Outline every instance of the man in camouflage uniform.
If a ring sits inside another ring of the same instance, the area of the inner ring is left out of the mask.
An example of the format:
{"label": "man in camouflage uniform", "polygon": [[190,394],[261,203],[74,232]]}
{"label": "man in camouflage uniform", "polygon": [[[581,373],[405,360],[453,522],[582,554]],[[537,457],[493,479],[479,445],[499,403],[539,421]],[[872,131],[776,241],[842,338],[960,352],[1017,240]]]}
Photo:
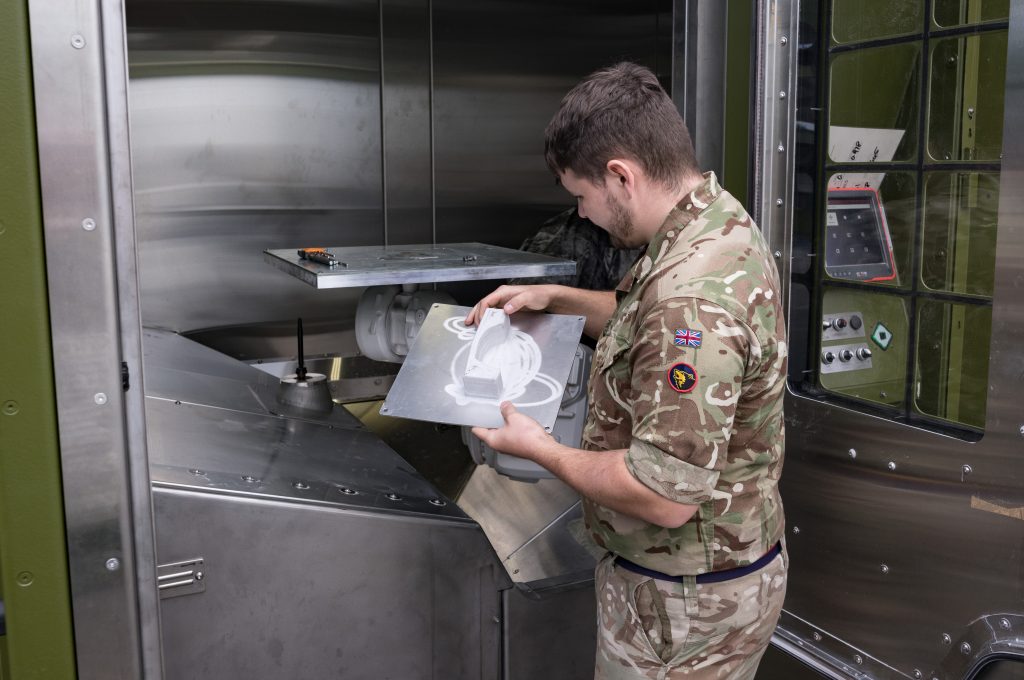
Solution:
{"label": "man in camouflage uniform", "polygon": [[482,300],[466,319],[471,324],[488,307],[586,314],[588,335],[601,332],[589,384],[590,407],[581,450],[561,445],[507,402],[501,405],[505,426],[492,430],[477,428],[473,431],[494,449],[537,461],[582,494],[587,533],[607,554],[595,571],[599,626],[596,678],[751,679],[780,614],[786,582],[782,508],[777,489],[783,455],[783,401],[787,352],[776,268],[761,234],[738,201],[720,187],[713,173],[699,174],[686,127],[652,73],[636,65],[622,64],[591,75],[568,93],[546,132],[546,158],[564,187],[577,197],[579,212],[607,230],[613,241],[626,246],[646,243],[646,251],[614,293],[585,291],[556,286],[504,286]]}

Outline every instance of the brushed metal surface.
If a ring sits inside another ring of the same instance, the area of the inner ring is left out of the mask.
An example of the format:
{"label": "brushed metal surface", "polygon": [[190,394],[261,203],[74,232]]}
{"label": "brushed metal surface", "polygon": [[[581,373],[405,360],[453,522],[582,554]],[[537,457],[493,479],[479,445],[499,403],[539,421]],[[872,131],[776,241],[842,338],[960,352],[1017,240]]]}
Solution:
{"label": "brushed metal surface", "polygon": [[296,248],[267,250],[263,256],[267,263],[318,289],[343,288],[398,284],[410,284],[555,275],[572,275],[576,268],[573,261],[480,243],[446,243],[403,246],[328,247],[340,264],[333,266],[312,262],[299,256]]}
{"label": "brushed metal surface", "polygon": [[500,587],[505,583],[480,530],[474,524],[437,518],[386,515],[266,499],[216,495],[200,491],[158,488],[154,490],[159,561],[172,562],[203,555],[208,575],[203,593],[164,600],[162,608],[167,677],[174,680],[193,680],[309,678],[498,680],[500,676]]}
{"label": "brushed metal surface", "polygon": [[[464,396],[461,385],[476,328],[467,328],[461,323],[471,308],[434,303],[420,330],[380,411],[382,415],[458,425],[498,428],[504,423],[497,400]],[[585,321],[582,316],[525,312],[510,317],[513,336],[508,345],[522,352],[508,352],[501,366],[506,388],[500,397],[515,404],[520,412],[530,416],[549,432],[554,425]],[[516,395],[516,384],[522,390]]]}
{"label": "brushed metal surface", "polygon": [[[848,677],[857,677],[863,664],[878,663],[870,677],[964,678],[992,651],[1019,656],[1022,570],[1020,557],[1024,542],[1019,508],[1024,507],[1024,461],[1020,457],[1024,423],[1019,404],[1024,365],[1019,339],[1024,327],[1024,311],[1017,292],[1024,274],[1024,197],[1018,189],[1024,181],[1024,140],[1011,132],[1020,127],[1024,99],[1024,2],[1013,0],[1010,20],[1001,183],[991,346],[976,351],[990,351],[989,388],[984,436],[973,443],[788,393],[787,398],[787,462],[780,489],[786,504],[791,561],[790,584],[781,627],[791,634],[791,641],[828,659]],[[1014,622],[1008,629],[990,623],[1002,616]],[[814,640],[815,629],[828,634]]]}
{"label": "brushed metal surface", "polygon": [[137,316],[130,267],[131,191],[124,112],[123,64],[122,31],[116,6],[88,0],[33,1],[28,2],[50,314],[78,678],[138,678],[144,670],[159,678],[159,649],[155,647],[155,573],[136,574],[136,549],[142,550],[140,566],[155,568],[152,541],[142,535],[137,546],[134,533],[146,531],[148,516],[146,487],[138,481],[146,472],[145,448],[137,445],[141,429],[138,389],[126,397],[122,391],[121,362],[127,359],[136,370],[139,365]]}
{"label": "brushed metal surface", "polygon": [[180,331],[303,317],[310,321],[328,319],[336,308],[354,305],[359,292],[316,293],[295,281],[284,280],[262,262],[262,250],[294,245],[383,245],[379,3],[374,0],[347,0],[331,3],[303,0],[252,4],[206,0],[189,3],[187,12],[170,0],[127,0],[133,164],[139,245],[139,271],[143,324]]}
{"label": "brushed metal surface", "polygon": [[671,34],[671,0],[648,0],[624,3],[611,0],[561,0],[542,2],[523,0],[484,0],[468,3],[457,0],[432,0],[434,88],[432,94],[436,237],[439,243],[479,240],[484,232],[488,243],[515,248],[545,220],[571,205],[571,197],[555,184],[543,160],[543,131],[565,93],[588,73],[626,58],[654,68],[668,87],[671,50],[664,38]]}

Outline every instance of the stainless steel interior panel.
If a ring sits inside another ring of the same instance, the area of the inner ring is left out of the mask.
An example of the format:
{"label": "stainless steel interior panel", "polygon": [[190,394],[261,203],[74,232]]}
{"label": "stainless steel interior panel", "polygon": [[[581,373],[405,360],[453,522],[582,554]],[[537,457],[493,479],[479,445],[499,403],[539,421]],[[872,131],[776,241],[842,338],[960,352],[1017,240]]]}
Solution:
{"label": "stainless steel interior panel", "polygon": [[531,599],[514,588],[503,592],[505,643],[504,680],[591,680],[594,676],[594,662],[596,650],[596,601],[594,589],[591,585],[551,594],[541,599]]}
{"label": "stainless steel interior panel", "polygon": [[312,320],[330,318],[338,306],[354,303],[356,292],[317,295],[294,281],[283,280],[262,262],[261,250],[280,247],[383,244],[378,2],[371,0],[347,0],[335,3],[300,0],[252,4],[229,0],[198,0],[186,4],[161,0],[128,0],[127,7],[133,155],[139,240],[139,270],[144,325],[183,330],[302,317]]}
{"label": "stainless steel interior panel", "polygon": [[671,33],[671,0],[649,0],[625,3],[602,0],[559,0],[555,2],[433,0],[434,87],[433,95],[436,231],[438,243],[483,239],[497,245],[516,247],[546,219],[572,205],[571,197],[555,185],[543,159],[543,131],[565,93],[589,72],[627,58],[652,67],[669,86],[670,53],[660,36]]}
{"label": "stainless steel interior panel", "polygon": [[432,69],[430,0],[380,0],[381,63],[381,96],[385,223],[385,242],[389,245],[435,242],[433,222],[432,139],[431,95]]}
{"label": "stainless steel interior panel", "polygon": [[970,442],[792,394],[787,395],[787,462],[781,485],[787,516],[791,572],[783,623],[791,647],[827,660],[847,677],[965,678],[992,651],[1019,656],[1021,645],[1021,552],[1024,547],[1020,508],[1024,506],[1024,461],[1020,456],[1024,425],[1019,403],[1024,364],[1019,338],[1024,331],[1024,317],[1018,292],[1024,266],[1024,198],[1018,190],[1024,180],[1024,139],[1008,132],[1019,129],[1024,105],[1024,1],[1013,0],[1010,19],[1003,147],[991,347],[975,348],[990,355],[985,431],[979,442]]}
{"label": "stainless steel interior panel", "polygon": [[[138,362],[137,326],[122,337],[122,323],[135,324],[138,317],[126,308],[132,304],[134,282],[117,268],[131,257],[116,233],[130,227],[131,184],[127,156],[127,125],[117,117],[124,109],[123,65],[107,63],[123,59],[123,30],[116,11],[90,0],[28,1],[50,314],[77,668],[78,678],[137,678],[145,670],[159,676],[159,650],[142,644],[143,624],[149,642],[156,630],[151,622],[142,623],[139,616],[156,617],[156,597],[140,596],[135,557],[135,510],[145,531],[148,498],[132,498],[132,477],[146,472],[145,448],[130,448],[127,417],[137,414],[139,388],[126,397],[121,383],[122,341],[133,344],[125,349],[134,367]],[[138,435],[139,422],[133,419],[131,435]],[[142,549],[152,550],[152,542],[142,538]],[[152,563],[152,555],[142,555],[142,564]],[[118,295],[124,296],[125,308],[119,307]]]}
{"label": "stainless steel interior panel", "polygon": [[581,517],[578,493],[556,478],[529,483],[515,481],[499,474],[492,467],[481,465],[476,468],[458,499],[459,506],[479,523],[513,582],[525,590],[538,591],[575,584],[592,579],[595,560],[573,537],[567,527],[569,522]]}
{"label": "stainless steel interior panel", "polygon": [[163,622],[167,677],[173,680],[315,678],[337,677],[352,680],[403,679],[497,680],[500,676],[500,572],[481,532],[473,523],[367,513],[262,499],[212,495],[204,492],[156,488],[154,494],[160,563],[203,558],[205,592],[163,600]]}

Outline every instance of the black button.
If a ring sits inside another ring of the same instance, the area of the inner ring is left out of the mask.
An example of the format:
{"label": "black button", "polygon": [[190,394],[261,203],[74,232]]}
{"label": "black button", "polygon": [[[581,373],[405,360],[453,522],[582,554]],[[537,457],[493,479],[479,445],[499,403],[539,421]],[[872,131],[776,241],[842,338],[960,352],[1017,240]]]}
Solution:
{"label": "black button", "polygon": [[854,330],[858,330],[862,327],[862,322],[860,317],[856,315],[852,315],[849,321],[850,327]]}

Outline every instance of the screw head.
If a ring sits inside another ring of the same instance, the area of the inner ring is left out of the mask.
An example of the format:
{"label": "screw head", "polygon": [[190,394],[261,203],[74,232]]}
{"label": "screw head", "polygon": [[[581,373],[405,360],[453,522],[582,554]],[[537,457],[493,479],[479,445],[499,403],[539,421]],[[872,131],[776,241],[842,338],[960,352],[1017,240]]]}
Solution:
{"label": "screw head", "polygon": [[19,403],[13,400],[9,400],[4,402],[2,409],[3,413],[11,416],[15,415],[19,412],[20,408]]}
{"label": "screw head", "polygon": [[105,405],[108,400],[106,394],[101,392],[94,395],[94,402],[98,405]]}
{"label": "screw head", "polygon": [[849,448],[848,454],[851,459],[856,459],[857,455],[857,451],[855,449],[851,448],[850,450]]}
{"label": "screw head", "polygon": [[83,229],[87,231],[91,231],[95,230],[96,226],[95,221],[91,218],[87,218],[82,221],[81,225]]}
{"label": "screw head", "polygon": [[116,571],[121,567],[120,562],[118,558],[110,558],[105,561],[105,566],[107,570],[112,572]]}
{"label": "screw head", "polygon": [[891,471],[895,471],[897,467],[895,462],[891,461],[887,464],[887,468]]}
{"label": "screw head", "polygon": [[429,503],[438,507],[443,507],[447,505],[446,501],[438,498],[428,500]]}
{"label": "screw head", "polygon": [[786,92],[784,91],[780,91],[779,94],[779,99],[782,100],[786,98]]}
{"label": "screw head", "polygon": [[347,487],[338,487],[340,492],[346,495],[358,495],[357,491]]}
{"label": "screw head", "polygon": [[971,645],[967,642],[963,642],[960,647],[960,652],[964,655],[968,655],[971,653],[972,649]]}
{"label": "screw head", "polygon": [[776,259],[780,259],[782,255],[781,251],[780,250],[776,250],[775,252],[774,250],[774,256]]}
{"label": "screw head", "polygon": [[1011,626],[1011,622],[1006,618],[1001,618],[999,622],[1000,627],[1005,630],[1009,630]]}
{"label": "screw head", "polygon": [[946,633],[945,632],[942,636],[942,642],[945,644],[951,644],[952,640],[950,635]]}
{"label": "screw head", "polygon": [[917,680],[921,680],[923,677],[923,673],[918,669],[914,669],[913,672],[913,677]]}
{"label": "screw head", "polygon": [[1019,434],[1022,436],[1024,436],[1024,425],[1021,425],[1019,428]]}
{"label": "screw head", "polygon": [[16,579],[19,586],[26,587],[31,585],[34,581],[34,575],[29,571],[23,571],[18,573]]}
{"label": "screw head", "polygon": [[862,656],[860,654],[856,654],[854,657],[854,662],[858,665],[862,665],[864,660]]}
{"label": "screw head", "polygon": [[196,571],[194,577],[196,581],[202,581],[205,577],[205,573],[202,571]]}
{"label": "screw head", "polygon": [[973,470],[972,466],[968,464],[964,464],[962,467],[962,471],[963,475],[967,475],[972,474]]}
{"label": "screw head", "polygon": [[890,570],[890,569],[887,564],[882,564],[881,563],[880,568],[882,574],[888,574]]}
{"label": "screw head", "polygon": [[388,492],[390,493],[385,494],[385,497],[389,499],[389,500],[396,501],[402,500],[401,496],[393,492]]}
{"label": "screw head", "polygon": [[202,476],[205,474],[203,470],[196,468],[192,468],[194,469],[189,469],[189,473],[195,476]]}
{"label": "screw head", "polygon": [[83,36],[79,34],[74,34],[71,38],[70,42],[72,46],[76,49],[81,49],[85,47],[86,42]]}
{"label": "screw head", "polygon": [[800,534],[801,532],[800,528],[797,526],[793,526],[792,531],[793,534]]}
{"label": "screw head", "polygon": [[295,481],[292,485],[294,489],[301,490],[306,490],[310,488],[310,485],[302,481]]}
{"label": "screw head", "polygon": [[784,46],[788,44],[788,39],[785,35],[780,38],[780,44]]}
{"label": "screw head", "polygon": [[819,632],[815,631],[812,635],[812,636],[814,640],[819,642],[822,640],[822,636]]}
{"label": "screw head", "polygon": [[784,145],[780,143],[777,148],[778,153],[782,153],[786,150],[785,149]]}
{"label": "screw head", "polygon": [[777,198],[775,204],[776,202],[776,206],[780,207],[783,206],[784,203],[782,198]]}
{"label": "screw head", "polygon": [[241,478],[244,482],[251,484],[256,484],[263,480],[251,475],[242,475]]}

